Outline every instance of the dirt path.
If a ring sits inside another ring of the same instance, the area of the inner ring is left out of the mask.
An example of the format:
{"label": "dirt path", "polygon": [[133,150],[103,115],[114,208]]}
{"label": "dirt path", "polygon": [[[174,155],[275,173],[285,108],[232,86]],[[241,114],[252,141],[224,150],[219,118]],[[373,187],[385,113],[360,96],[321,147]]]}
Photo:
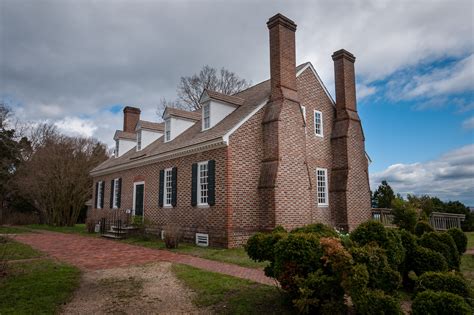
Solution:
{"label": "dirt path", "polygon": [[71,302],[63,307],[62,314],[209,314],[210,311],[199,309],[192,304],[194,293],[182,285],[171,270],[171,262],[161,262],[140,266],[90,271],[84,272],[79,289],[75,293]]}

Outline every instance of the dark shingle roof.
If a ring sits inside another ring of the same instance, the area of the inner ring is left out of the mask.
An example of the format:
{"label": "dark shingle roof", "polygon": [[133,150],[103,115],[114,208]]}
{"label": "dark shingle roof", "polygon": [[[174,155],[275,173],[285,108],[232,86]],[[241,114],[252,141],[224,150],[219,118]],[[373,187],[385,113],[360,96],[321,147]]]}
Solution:
{"label": "dark shingle roof", "polygon": [[141,128],[156,131],[164,131],[164,123],[159,123],[147,121],[141,120],[140,119],[139,124]]}
{"label": "dark shingle roof", "polygon": [[209,97],[209,98],[222,101],[228,103],[233,104],[239,106],[243,105],[245,101],[244,99],[236,96],[232,96],[220,93],[215,91],[207,90],[205,92]]}
{"label": "dark shingle roof", "polygon": [[114,139],[129,139],[133,140],[136,139],[136,135],[135,133],[127,132],[119,130],[118,130],[115,132]]}
{"label": "dark shingle roof", "polygon": [[174,116],[191,120],[200,120],[201,118],[201,112],[199,111],[188,111],[175,108],[167,107],[164,113],[164,115],[168,114],[166,115]]}

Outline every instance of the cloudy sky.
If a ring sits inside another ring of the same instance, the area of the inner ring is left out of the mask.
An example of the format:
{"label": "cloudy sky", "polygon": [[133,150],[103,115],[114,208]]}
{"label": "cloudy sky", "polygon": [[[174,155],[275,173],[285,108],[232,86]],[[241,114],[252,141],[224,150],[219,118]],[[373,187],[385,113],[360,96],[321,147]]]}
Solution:
{"label": "cloudy sky", "polygon": [[382,179],[387,179],[398,193],[434,194],[446,200],[458,199],[474,206],[474,10],[472,1],[403,0],[399,1],[296,1],[292,2],[262,1],[192,1],[98,0],[94,1],[0,0],[0,95],[14,110],[18,118],[31,121],[49,121],[66,133],[93,136],[111,145],[114,130],[122,125],[121,108],[125,105],[140,106],[145,119],[157,120],[156,107],[162,97],[174,100],[179,77],[196,73],[205,64],[226,68],[255,83],[268,79],[269,73],[267,19],[279,11],[297,22],[297,63],[311,61],[329,90],[334,95],[332,52],[343,47],[355,54],[358,85],[358,106],[365,130],[367,150],[373,161],[370,171],[373,190]]}

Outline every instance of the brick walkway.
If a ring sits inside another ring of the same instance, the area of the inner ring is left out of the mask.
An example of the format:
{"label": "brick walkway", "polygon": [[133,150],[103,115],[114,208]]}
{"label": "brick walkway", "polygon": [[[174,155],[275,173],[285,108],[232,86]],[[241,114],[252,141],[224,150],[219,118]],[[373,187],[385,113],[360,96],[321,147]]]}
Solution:
{"label": "brick walkway", "polygon": [[265,276],[262,270],[242,267],[236,265],[224,263],[172,252],[164,250],[156,250],[105,239],[69,234],[50,232],[44,232],[32,234],[19,234],[13,237],[16,240],[29,245],[39,250],[44,252],[57,259],[71,264],[86,270],[92,270],[131,266],[136,265],[159,261],[164,261],[189,265],[197,268],[241,278],[268,285],[275,285],[275,281]]}

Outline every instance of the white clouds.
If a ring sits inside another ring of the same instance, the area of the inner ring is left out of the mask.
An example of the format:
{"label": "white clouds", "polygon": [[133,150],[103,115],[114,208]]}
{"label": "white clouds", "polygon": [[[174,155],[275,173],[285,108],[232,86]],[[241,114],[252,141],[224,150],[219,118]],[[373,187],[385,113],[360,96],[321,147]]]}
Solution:
{"label": "white clouds", "polygon": [[474,205],[474,144],[471,144],[449,152],[434,160],[409,164],[396,164],[389,166],[386,170],[370,175],[372,189],[375,190],[382,180],[387,180],[395,191],[404,195],[409,193],[418,195],[425,194],[439,197],[445,200],[460,200],[470,205]]}
{"label": "white clouds", "polygon": [[356,93],[358,101],[359,100],[360,100],[375,93],[376,93],[377,89],[375,87],[366,85],[361,83],[358,83],[356,89],[357,89]]}
{"label": "white clouds", "polygon": [[464,129],[474,129],[474,116],[469,118],[464,121],[463,121],[462,125]]}
{"label": "white clouds", "polygon": [[76,117],[66,117],[63,119],[55,122],[54,125],[62,132],[69,135],[78,136],[76,135],[87,137],[92,137],[97,128],[92,121],[83,119]]}

